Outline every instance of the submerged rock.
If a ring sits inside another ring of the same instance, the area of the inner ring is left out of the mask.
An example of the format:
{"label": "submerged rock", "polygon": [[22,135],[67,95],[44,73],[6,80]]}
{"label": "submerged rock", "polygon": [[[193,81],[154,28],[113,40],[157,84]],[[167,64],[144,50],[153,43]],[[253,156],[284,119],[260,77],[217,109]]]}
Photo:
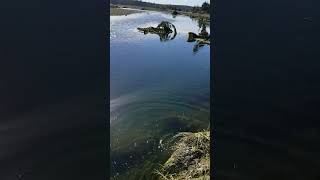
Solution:
{"label": "submerged rock", "polygon": [[204,132],[192,133],[180,133],[173,138],[178,140],[176,142],[172,147],[173,152],[169,159],[165,163],[159,171],[158,169],[155,173],[159,175],[159,179],[168,180],[174,179],[175,180],[186,180],[184,179],[193,180],[210,180],[210,134],[208,130]]}

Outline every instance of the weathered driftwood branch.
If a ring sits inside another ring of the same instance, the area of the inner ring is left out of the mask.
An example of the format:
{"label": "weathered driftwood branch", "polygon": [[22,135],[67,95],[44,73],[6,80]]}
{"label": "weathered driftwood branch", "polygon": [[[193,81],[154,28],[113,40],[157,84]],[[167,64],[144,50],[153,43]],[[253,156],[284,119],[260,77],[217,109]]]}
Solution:
{"label": "weathered driftwood branch", "polygon": [[[152,34],[158,34],[160,36],[160,40],[163,41],[171,40],[174,39],[177,33],[175,26],[171,23],[166,21],[162,21],[157,27],[148,27],[144,28],[138,27],[137,29],[145,34],[151,33]],[[169,38],[171,34],[172,32],[173,34],[174,35],[170,38]]]}
{"label": "weathered driftwood branch", "polygon": [[171,23],[166,21],[162,21],[157,27],[152,27],[142,28],[138,27],[137,29],[140,31],[144,32],[145,34],[148,33],[155,33],[160,34],[176,32],[176,30],[175,26]]}
{"label": "weathered driftwood branch", "polygon": [[206,34],[201,34],[201,33],[198,35],[192,32],[189,32],[188,35],[188,40],[186,41],[191,42],[197,41],[197,43],[202,44],[206,44],[210,45],[210,35]]}

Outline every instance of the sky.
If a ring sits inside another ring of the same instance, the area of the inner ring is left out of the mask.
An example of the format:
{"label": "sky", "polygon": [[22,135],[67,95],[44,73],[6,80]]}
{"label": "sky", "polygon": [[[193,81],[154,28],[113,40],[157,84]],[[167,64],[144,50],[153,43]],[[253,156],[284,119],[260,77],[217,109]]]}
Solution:
{"label": "sky", "polygon": [[210,2],[210,0],[142,0],[142,1],[155,3],[160,4],[168,4],[183,5],[196,6],[194,5],[201,6],[203,2]]}

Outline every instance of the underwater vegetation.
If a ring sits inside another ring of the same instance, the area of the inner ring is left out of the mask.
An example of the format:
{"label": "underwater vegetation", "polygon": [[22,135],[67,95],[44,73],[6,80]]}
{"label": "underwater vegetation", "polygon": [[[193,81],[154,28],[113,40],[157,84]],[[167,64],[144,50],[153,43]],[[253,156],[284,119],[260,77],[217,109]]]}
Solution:
{"label": "underwater vegetation", "polygon": [[[192,145],[193,137],[198,137],[199,141],[194,138],[194,142],[202,142],[202,129],[208,129],[210,116],[209,94],[209,70],[208,45],[201,49],[203,53],[192,56],[192,49],[196,41],[187,42],[189,32],[194,32],[197,36],[204,35],[201,31],[197,20],[193,20],[184,14],[172,20],[171,14],[152,12],[144,12],[135,16],[114,18],[113,25],[112,54],[113,90],[112,108],[110,108],[111,123],[110,134],[110,150],[111,180],[160,180],[165,178],[170,179],[208,179],[209,170],[209,155],[204,155],[201,143]],[[203,139],[205,143],[209,146],[210,141]]]}
{"label": "underwater vegetation", "polygon": [[[192,132],[196,132],[200,129],[206,129],[208,126],[204,124],[199,126],[201,123],[199,118],[182,115],[178,115],[174,117],[170,116],[161,120],[158,129],[150,129],[154,134],[149,134],[152,132],[146,132],[135,135],[135,132],[128,132],[127,136],[119,141],[127,140],[127,142],[123,143],[125,145],[117,148],[117,150],[113,150],[112,159],[117,162],[117,167],[121,164],[131,167],[125,171],[127,172],[121,172],[119,168],[115,169],[121,174],[112,173],[116,176],[110,178],[113,180],[139,179],[144,180],[159,180],[164,179],[155,172],[155,168],[166,175],[169,172],[174,172],[181,171],[181,173],[185,173],[185,167],[189,165],[191,169],[197,169],[203,166],[205,173],[209,167],[209,155],[205,156],[203,154],[209,154],[209,148],[210,144],[208,132],[190,133]],[[136,149],[135,153],[131,152],[130,148],[134,148]],[[173,176],[174,178],[179,179],[179,177]],[[130,153],[130,157],[125,155]],[[141,164],[136,167],[135,164]],[[198,162],[197,158],[202,161]],[[198,175],[194,172],[195,173],[193,177]],[[190,152],[186,150],[190,148]],[[188,163],[185,165],[180,163]],[[158,167],[162,164],[161,168]],[[163,167],[167,167],[164,170]]]}

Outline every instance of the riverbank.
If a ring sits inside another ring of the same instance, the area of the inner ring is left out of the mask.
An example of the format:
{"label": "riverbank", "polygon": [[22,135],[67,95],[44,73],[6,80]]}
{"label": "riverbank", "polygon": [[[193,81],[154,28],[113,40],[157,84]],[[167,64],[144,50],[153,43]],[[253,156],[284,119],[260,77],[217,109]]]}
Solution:
{"label": "riverbank", "polygon": [[176,141],[172,147],[173,152],[170,157],[165,163],[160,170],[156,170],[155,172],[159,177],[159,179],[166,180],[172,180],[170,179],[181,180],[187,179],[194,180],[210,180],[210,131],[204,131],[203,132],[191,133],[190,132],[182,133],[177,134],[172,140]]}
{"label": "riverbank", "polygon": [[[131,5],[110,5],[111,15],[113,16],[128,15],[133,13],[137,13],[142,12],[138,10],[142,10],[155,11],[171,14],[173,13],[173,10],[168,9],[164,9],[148,7],[143,7]],[[210,14],[208,13],[198,13],[183,11],[177,11],[177,16],[181,15],[188,16],[195,19],[207,19],[207,21],[210,21]],[[135,9],[137,10],[134,10]]]}
{"label": "riverbank", "polygon": [[110,7],[110,15],[113,16],[124,16],[122,15],[126,16],[130,14],[136,13],[140,13],[142,11],[131,9],[129,9],[117,7]]}

